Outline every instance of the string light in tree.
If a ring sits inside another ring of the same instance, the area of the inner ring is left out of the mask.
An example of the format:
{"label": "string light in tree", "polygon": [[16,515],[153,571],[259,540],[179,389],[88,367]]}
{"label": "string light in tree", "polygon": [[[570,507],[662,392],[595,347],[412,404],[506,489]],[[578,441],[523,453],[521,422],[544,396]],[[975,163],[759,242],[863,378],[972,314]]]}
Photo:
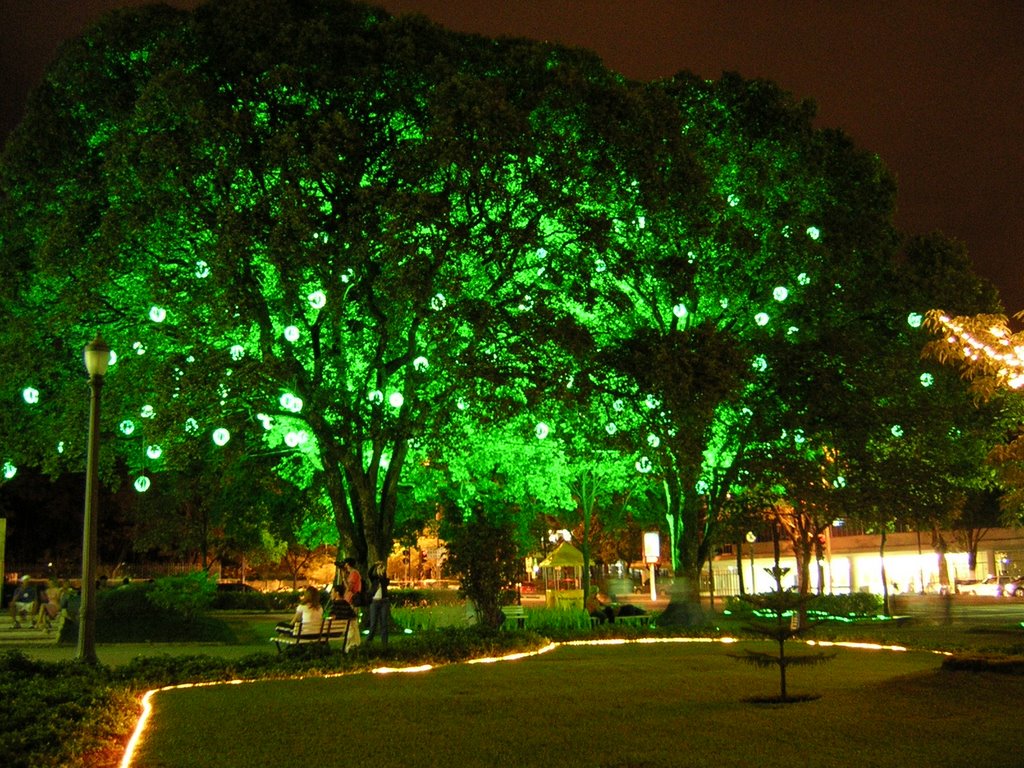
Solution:
{"label": "string light in tree", "polygon": [[1015,391],[1024,387],[1024,336],[1012,334],[1004,323],[994,322],[986,328],[972,328],[963,320],[938,313],[934,313],[929,316],[936,322],[945,335],[945,340],[955,354],[969,362],[978,364],[999,381]]}
{"label": "string light in tree", "polygon": [[298,413],[302,410],[303,404],[303,400],[290,392],[286,392],[281,396],[279,401],[282,408],[293,413]]}

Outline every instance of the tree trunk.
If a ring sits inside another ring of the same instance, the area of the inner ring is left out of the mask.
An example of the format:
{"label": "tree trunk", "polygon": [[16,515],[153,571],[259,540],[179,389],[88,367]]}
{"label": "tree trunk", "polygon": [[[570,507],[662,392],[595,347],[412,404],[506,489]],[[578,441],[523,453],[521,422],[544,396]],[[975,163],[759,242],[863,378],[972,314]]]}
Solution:
{"label": "tree trunk", "polygon": [[699,499],[695,493],[689,492],[684,495],[679,480],[666,484],[669,516],[673,518],[679,534],[676,553],[678,564],[669,598],[669,603],[658,622],[666,626],[698,626],[706,620],[700,601],[699,587],[700,581],[699,540]]}
{"label": "tree trunk", "polygon": [[[743,551],[742,539],[738,539],[736,545],[736,556],[739,593],[741,597],[746,595],[743,570]],[[753,543],[749,546],[753,547]]]}
{"label": "tree trunk", "polygon": [[591,525],[596,494],[596,481],[591,472],[587,471],[580,477],[577,489],[582,518],[583,531],[580,549],[583,559],[583,570],[581,583],[585,606],[589,597],[591,584],[590,567],[591,563],[590,548]]}

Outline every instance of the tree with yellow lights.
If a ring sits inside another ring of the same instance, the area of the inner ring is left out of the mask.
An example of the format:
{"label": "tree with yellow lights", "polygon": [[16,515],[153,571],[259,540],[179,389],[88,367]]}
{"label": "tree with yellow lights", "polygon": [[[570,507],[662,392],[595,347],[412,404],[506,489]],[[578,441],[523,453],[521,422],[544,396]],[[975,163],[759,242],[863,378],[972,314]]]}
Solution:
{"label": "tree with yellow lights", "polygon": [[[931,342],[926,348],[925,353],[944,363],[961,363],[965,377],[971,379],[973,388],[983,397],[988,398],[999,388],[1024,389],[1024,332],[1012,333],[1006,315],[982,314],[971,316],[954,316],[937,309],[928,313],[926,320],[930,328],[943,337],[939,340]],[[1019,313],[1017,317],[1024,318],[1024,313]]]}
{"label": "tree with yellow lights", "polygon": [[[925,346],[924,354],[947,364],[959,366],[964,377],[970,380],[972,390],[983,400],[991,400],[1006,392],[1017,393],[1024,391],[1024,332],[1013,332],[1005,314],[981,314],[970,316],[958,316],[936,309],[926,316],[927,327],[942,337]],[[1016,521],[1024,511],[1024,431],[1020,426],[1024,402],[1020,397],[1008,398],[1008,406],[1017,413],[1018,427],[1007,432],[1005,441],[995,446],[987,458],[997,469],[1001,483],[1006,490],[1000,502],[1004,512]],[[1015,318],[1024,319],[1024,311]]]}

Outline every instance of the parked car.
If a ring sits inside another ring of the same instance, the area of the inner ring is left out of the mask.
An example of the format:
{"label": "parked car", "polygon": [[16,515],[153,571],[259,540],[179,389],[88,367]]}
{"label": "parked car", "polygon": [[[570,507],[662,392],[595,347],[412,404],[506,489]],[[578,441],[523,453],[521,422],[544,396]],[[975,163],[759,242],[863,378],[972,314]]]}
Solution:
{"label": "parked car", "polygon": [[1015,577],[1006,584],[1003,591],[1004,596],[1009,596],[1024,599],[1024,577]]}
{"label": "parked car", "polygon": [[217,581],[217,591],[222,592],[257,592],[260,591],[248,583],[240,582],[233,582]]}
{"label": "parked car", "polygon": [[981,596],[991,596],[998,597],[1003,595],[1006,587],[1012,580],[1008,577],[1004,576],[996,577],[992,576],[982,580],[970,582],[957,582],[957,592],[960,594],[969,594]]}

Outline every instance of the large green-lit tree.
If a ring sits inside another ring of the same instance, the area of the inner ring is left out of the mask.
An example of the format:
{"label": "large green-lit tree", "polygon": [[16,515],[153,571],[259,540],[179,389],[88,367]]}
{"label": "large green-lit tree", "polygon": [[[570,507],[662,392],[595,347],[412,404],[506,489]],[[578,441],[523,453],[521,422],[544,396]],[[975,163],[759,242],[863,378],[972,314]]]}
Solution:
{"label": "large green-lit tree", "polygon": [[[868,443],[862,422],[884,395],[874,375],[898,295],[883,290],[894,274],[893,186],[878,159],[858,151],[839,132],[814,129],[812,108],[765,82],[729,75],[709,83],[684,74],[650,85],[627,83],[588,53],[532,42],[468,37],[341,0],[213,0],[190,14],[155,7],[117,13],[65,48],[36,94],[0,165],[0,258],[10,278],[1,288],[0,358],[5,364],[2,461],[58,472],[82,464],[86,403],[78,350],[99,329],[117,354],[104,395],[107,477],[118,454],[138,479],[158,484],[215,451],[227,479],[265,469],[326,500],[342,547],[364,562],[388,557],[411,470],[434,462],[448,469],[446,496],[464,510],[486,509],[462,489],[485,486],[502,514],[545,499],[593,511],[583,480],[629,471],[662,490],[681,621],[695,619],[699,570],[713,549],[730,497],[764,482],[774,456],[786,455],[787,481],[798,482],[817,465],[795,437],[852,457]],[[550,462],[546,488],[498,480],[544,474],[538,457]],[[556,450],[537,446],[543,431],[560,440]]]}
{"label": "large green-lit tree", "polygon": [[611,156],[629,182],[611,190],[604,205],[620,219],[595,277],[594,305],[586,306],[595,342],[593,355],[581,362],[582,379],[604,403],[606,440],[640,454],[636,468],[662,481],[676,582],[670,614],[682,621],[695,620],[699,569],[713,551],[727,499],[736,492],[752,445],[775,446],[802,430],[809,436],[854,421],[848,409],[852,393],[869,406],[868,395],[861,393],[863,357],[871,352],[872,335],[884,306],[878,295],[891,269],[897,239],[891,223],[894,187],[877,159],[856,150],[840,133],[813,129],[813,109],[769,84],[728,75],[711,84],[684,76],[650,86],[651,109],[666,109],[659,125],[677,140],[656,145],[643,158]]}
{"label": "large green-lit tree", "polygon": [[581,113],[596,112],[623,87],[592,56],[531,43],[489,41],[450,34],[419,20],[394,20],[377,11],[347,3],[253,2],[221,0],[187,15],[153,8],[115,15],[65,50],[6,150],[3,172],[4,260],[21,278],[5,286],[9,400],[28,385],[41,397],[7,423],[11,433],[30,425],[19,442],[6,443],[10,460],[60,467],[54,437],[61,438],[68,462],[81,460],[77,398],[76,346],[99,328],[117,354],[106,391],[106,425],[132,432],[161,453],[138,469],[152,476],[178,451],[195,451],[199,442],[245,444],[238,458],[279,452],[278,471],[298,484],[320,487],[329,500],[343,546],[365,561],[385,558],[391,549],[399,482],[413,446],[445,431],[462,410],[489,409],[504,415],[537,385],[533,346],[557,342],[557,317],[543,302],[544,294],[559,290],[560,270],[611,226],[582,202],[587,190],[579,172],[601,150],[572,140]]}

